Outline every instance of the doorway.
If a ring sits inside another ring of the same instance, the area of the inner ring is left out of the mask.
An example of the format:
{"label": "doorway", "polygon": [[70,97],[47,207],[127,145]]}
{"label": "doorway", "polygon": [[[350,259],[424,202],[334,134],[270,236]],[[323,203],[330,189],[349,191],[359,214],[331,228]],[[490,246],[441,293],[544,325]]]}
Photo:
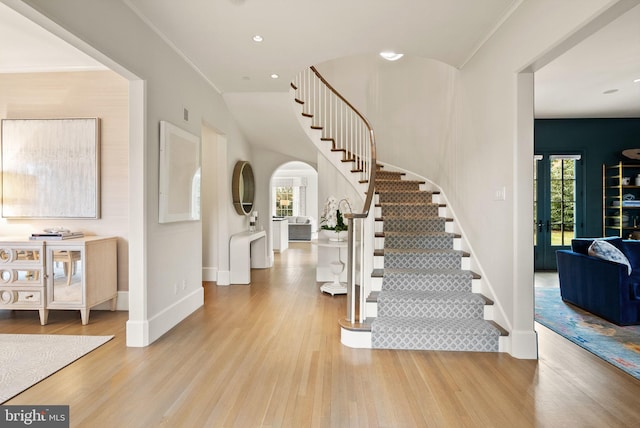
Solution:
{"label": "doorway", "polygon": [[572,239],[581,235],[583,227],[584,207],[583,201],[584,189],[582,154],[541,153],[534,155],[534,267],[536,271],[557,270],[555,254],[557,250],[570,248]]}

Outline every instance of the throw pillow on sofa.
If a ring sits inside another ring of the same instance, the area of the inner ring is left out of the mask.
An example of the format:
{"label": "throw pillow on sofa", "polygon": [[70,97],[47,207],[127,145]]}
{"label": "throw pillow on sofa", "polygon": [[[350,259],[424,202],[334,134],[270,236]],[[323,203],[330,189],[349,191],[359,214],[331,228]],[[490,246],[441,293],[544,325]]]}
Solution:
{"label": "throw pillow on sofa", "polygon": [[603,240],[594,240],[592,244],[588,247],[588,255],[602,259],[626,265],[629,275],[631,274],[632,270],[630,263],[627,257],[620,250],[610,243]]}

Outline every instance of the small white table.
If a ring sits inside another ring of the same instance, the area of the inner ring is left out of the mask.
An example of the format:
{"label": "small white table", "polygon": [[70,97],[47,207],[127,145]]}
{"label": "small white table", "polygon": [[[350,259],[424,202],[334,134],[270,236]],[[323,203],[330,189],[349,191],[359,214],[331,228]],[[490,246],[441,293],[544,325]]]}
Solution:
{"label": "small white table", "polygon": [[267,253],[267,247],[266,232],[263,230],[254,232],[247,231],[232,235],[230,239],[230,284],[249,284],[251,280],[251,268],[269,268],[269,263]]}
{"label": "small white table", "polygon": [[347,287],[345,283],[340,282],[340,276],[345,267],[345,263],[341,259],[341,248],[347,248],[347,241],[333,241],[326,239],[312,240],[312,244],[316,245],[319,247],[337,249],[338,255],[338,259],[329,263],[329,268],[334,277],[334,281],[325,283],[320,288],[321,291],[332,295],[339,294],[347,294]]}

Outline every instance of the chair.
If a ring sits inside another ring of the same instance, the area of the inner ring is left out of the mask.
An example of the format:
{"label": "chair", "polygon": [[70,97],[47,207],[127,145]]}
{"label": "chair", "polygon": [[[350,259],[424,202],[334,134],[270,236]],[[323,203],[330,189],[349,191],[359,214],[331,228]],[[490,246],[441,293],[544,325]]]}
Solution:
{"label": "chair", "polygon": [[59,250],[53,252],[53,258],[54,262],[62,262],[63,264],[64,275],[67,277],[67,286],[71,285],[71,279],[75,271],[75,262],[81,260],[80,251],[75,251]]}

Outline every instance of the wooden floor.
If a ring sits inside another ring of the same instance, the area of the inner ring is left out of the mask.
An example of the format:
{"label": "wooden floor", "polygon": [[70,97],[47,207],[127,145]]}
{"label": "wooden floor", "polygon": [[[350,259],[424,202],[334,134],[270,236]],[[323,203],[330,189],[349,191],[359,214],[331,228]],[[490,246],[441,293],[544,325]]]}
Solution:
{"label": "wooden floor", "polygon": [[99,427],[441,427],[640,427],[640,382],[539,325],[539,361],[517,360],[506,354],[369,350],[350,349],[341,345],[337,320],[344,316],[345,297],[320,294],[315,279],[313,247],[306,243],[294,243],[281,255],[277,255],[274,269],[252,271],[252,285],[222,287],[206,284],[206,305],[148,348],[125,348],[126,313],[92,312],[89,325],[83,327],[76,312],[51,311],[49,325],[40,327],[36,311],[0,311],[0,331],[6,333],[91,334],[115,334],[115,339],[7,402],[6,404],[70,404],[72,426]]}

